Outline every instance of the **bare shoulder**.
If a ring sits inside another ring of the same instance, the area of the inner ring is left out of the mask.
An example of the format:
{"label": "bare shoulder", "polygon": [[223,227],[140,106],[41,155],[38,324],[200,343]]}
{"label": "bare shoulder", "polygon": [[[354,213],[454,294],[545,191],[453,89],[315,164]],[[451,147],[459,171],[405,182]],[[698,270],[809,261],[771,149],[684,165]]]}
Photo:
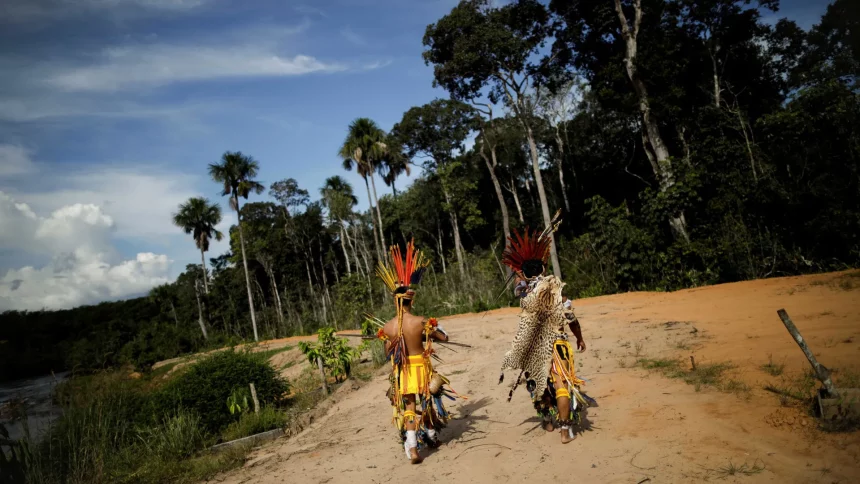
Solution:
{"label": "bare shoulder", "polygon": [[396,317],[391,319],[384,325],[383,330],[386,335],[390,337],[394,337],[397,336],[397,321]]}

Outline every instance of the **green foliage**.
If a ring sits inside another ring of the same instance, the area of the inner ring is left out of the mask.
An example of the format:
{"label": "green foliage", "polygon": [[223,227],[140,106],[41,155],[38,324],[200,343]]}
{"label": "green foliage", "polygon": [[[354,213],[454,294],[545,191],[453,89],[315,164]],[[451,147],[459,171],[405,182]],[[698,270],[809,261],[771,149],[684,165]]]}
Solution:
{"label": "green foliage", "polygon": [[250,409],[250,391],[243,388],[235,388],[227,399],[227,406],[230,413],[234,415],[246,412]]}
{"label": "green foliage", "polygon": [[176,414],[163,419],[160,424],[150,427],[141,427],[136,430],[138,440],[148,453],[161,459],[187,458],[203,446],[204,438],[199,416],[192,412],[180,409]]}
{"label": "green foliage", "polygon": [[277,408],[270,406],[266,406],[261,409],[259,413],[251,412],[242,413],[238,421],[232,423],[222,432],[222,439],[225,441],[230,441],[278,428],[284,428],[288,422],[287,414]]}
{"label": "green foliage", "polygon": [[[16,442],[6,443],[0,440],[0,470],[5,481],[11,472],[30,483],[80,483],[137,482],[150,483],[173,482],[198,482],[242,462],[245,451],[217,455],[199,452],[215,443],[221,434],[205,424],[206,416],[187,406],[171,405],[171,395],[189,383],[188,372],[175,378],[183,381],[177,385],[157,379],[130,380],[118,372],[107,372],[70,379],[57,387],[56,399],[63,409],[61,415],[43,438],[36,442],[26,431],[24,438]],[[245,435],[286,425],[286,414],[269,404],[258,414],[248,412],[224,429],[224,436]],[[250,362],[258,362],[245,353],[223,358],[234,367],[255,373]],[[223,373],[218,364],[205,360],[200,363],[216,375]],[[197,379],[198,383],[219,385],[224,378],[206,380]],[[230,415],[221,398],[221,404],[213,412]],[[267,397],[266,385],[258,383],[265,402],[275,400]],[[7,438],[0,425],[0,439]]]}
{"label": "green foliage", "polygon": [[182,408],[197,412],[201,419],[201,425],[211,432],[216,432],[237,419],[239,415],[232,415],[225,403],[237,389],[246,388],[253,382],[261,405],[275,405],[280,403],[284,395],[289,389],[288,385],[267,362],[261,361],[248,352],[238,352],[231,349],[216,353],[201,360],[172,380],[159,394],[157,405],[161,409]]}
{"label": "green foliage", "polygon": [[338,380],[348,378],[350,374],[353,360],[359,356],[358,352],[349,347],[348,342],[345,338],[337,338],[333,328],[321,328],[318,332],[318,341],[314,344],[303,342],[298,343],[300,350],[308,359],[309,363],[316,366],[318,360],[322,360],[324,368],[328,370],[330,374]]}

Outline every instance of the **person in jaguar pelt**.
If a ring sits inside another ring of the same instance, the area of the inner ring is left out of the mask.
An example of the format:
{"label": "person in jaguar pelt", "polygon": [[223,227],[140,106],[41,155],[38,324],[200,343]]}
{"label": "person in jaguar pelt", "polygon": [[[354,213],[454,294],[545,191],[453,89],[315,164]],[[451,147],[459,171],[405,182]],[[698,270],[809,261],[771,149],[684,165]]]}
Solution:
{"label": "person in jaguar pelt", "polygon": [[516,232],[503,256],[503,262],[512,269],[512,277],[516,279],[515,295],[520,298],[521,311],[519,327],[511,348],[504,356],[499,383],[503,381],[505,369],[521,370],[509,393],[508,401],[523,378],[531,394],[534,406],[542,420],[543,428],[549,432],[554,431],[553,416],[560,429],[562,443],[570,443],[575,437],[572,427],[574,423],[580,423],[582,409],[596,402],[579,390],[584,381],[576,377],[574,363],[574,350],[568,339],[565,326],[569,327],[576,339],[576,347],[583,352],[586,348],[579,322],[568,299],[562,295],[563,282],[554,276],[545,274],[549,254],[550,234],[558,226],[557,222],[542,233],[525,231],[524,236]]}

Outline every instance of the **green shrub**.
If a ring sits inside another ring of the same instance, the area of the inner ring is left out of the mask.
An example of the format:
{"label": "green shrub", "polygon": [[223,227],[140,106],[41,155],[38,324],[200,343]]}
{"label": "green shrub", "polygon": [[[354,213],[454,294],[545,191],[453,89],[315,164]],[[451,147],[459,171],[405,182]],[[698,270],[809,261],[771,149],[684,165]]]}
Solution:
{"label": "green shrub", "polygon": [[325,327],[318,330],[318,342],[314,344],[306,342],[299,342],[300,351],[306,356],[311,364],[315,364],[318,359],[322,359],[323,365],[339,382],[341,377],[348,378],[350,374],[352,361],[358,357],[360,352],[350,348],[345,338],[336,338],[334,329]]}
{"label": "green shrub", "polygon": [[250,383],[254,383],[260,404],[278,404],[289,389],[288,383],[267,363],[247,352],[238,352],[232,349],[216,353],[201,360],[170,382],[161,393],[157,402],[161,414],[169,414],[179,408],[183,408],[195,411],[200,417],[202,426],[211,432],[216,433],[238,419],[238,415],[231,414],[226,403],[228,398],[236,389],[248,387]]}
{"label": "green shrub", "polygon": [[202,447],[204,437],[201,431],[199,416],[191,411],[179,410],[174,416],[165,418],[160,425],[153,427],[145,427],[137,430],[137,436],[141,445],[147,449],[148,453],[161,459],[174,459],[185,458],[191,455],[198,449]]}
{"label": "green shrub", "polygon": [[244,412],[238,421],[231,423],[224,431],[222,435],[223,441],[229,441],[245,437],[277,428],[283,428],[288,422],[287,416],[283,411],[271,406],[266,406],[261,409],[259,413],[249,412]]}

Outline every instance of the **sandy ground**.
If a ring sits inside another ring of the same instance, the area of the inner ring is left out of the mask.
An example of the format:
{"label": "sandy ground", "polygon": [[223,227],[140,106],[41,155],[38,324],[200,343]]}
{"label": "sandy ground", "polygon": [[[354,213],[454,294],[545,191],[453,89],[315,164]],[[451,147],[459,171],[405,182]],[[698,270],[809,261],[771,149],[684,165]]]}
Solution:
{"label": "sandy ground", "polygon": [[[518,324],[516,308],[450,318],[441,321],[455,341],[471,344],[474,348],[437,349],[444,362],[436,367],[451,378],[453,388],[470,399],[449,405],[457,416],[441,434],[444,446],[428,454],[422,466],[409,466],[390,420],[391,410],[384,395],[388,383],[384,367],[365,385],[341,386],[326,414],[296,436],[270,443],[254,452],[243,468],[216,477],[215,481],[231,483],[300,483],[417,482],[553,482],[636,483],[724,481],[729,482],[830,483],[860,482],[860,433],[822,433],[800,407],[782,405],[777,396],[762,389],[765,384],[793,378],[809,366],[775,313],[784,307],[823,364],[843,375],[860,370],[860,271],[804,277],[763,280],[666,293],[632,293],[575,301],[589,350],[577,354],[578,374],[589,382],[583,389],[600,403],[587,411],[587,421],[574,442],[561,446],[558,434],[540,430],[525,389],[519,389],[507,403],[508,384],[517,376],[509,372],[504,385],[497,385],[500,363]],[[726,377],[746,382],[752,390],[733,395],[707,386],[698,391],[691,385],[634,366],[639,358],[678,358],[687,365],[692,354],[699,364],[729,362],[736,366]],[[759,368],[770,360],[785,364],[784,376],[772,377]],[[759,472],[729,474],[746,466]]]}

